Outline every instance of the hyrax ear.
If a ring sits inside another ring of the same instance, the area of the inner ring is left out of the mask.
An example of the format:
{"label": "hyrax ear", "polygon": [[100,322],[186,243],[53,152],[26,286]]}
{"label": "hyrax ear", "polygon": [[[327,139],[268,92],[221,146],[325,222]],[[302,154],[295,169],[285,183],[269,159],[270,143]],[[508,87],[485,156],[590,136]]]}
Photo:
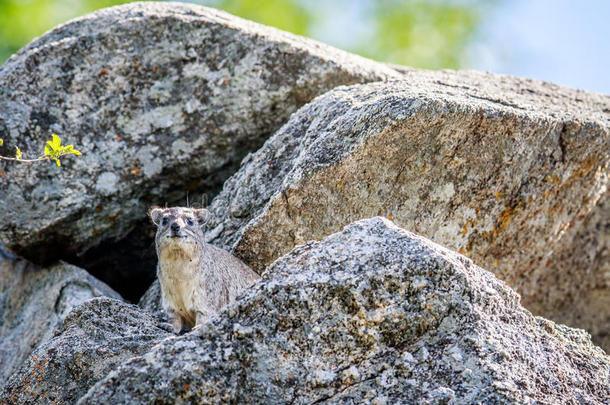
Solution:
{"label": "hyrax ear", "polygon": [[162,209],[157,207],[153,207],[149,212],[149,216],[152,221],[155,225],[159,225],[161,219],[163,214],[163,210]]}
{"label": "hyrax ear", "polygon": [[211,217],[211,216],[210,212],[206,209],[202,208],[200,209],[196,209],[195,211],[195,215],[198,220],[200,225],[203,225],[208,222]]}

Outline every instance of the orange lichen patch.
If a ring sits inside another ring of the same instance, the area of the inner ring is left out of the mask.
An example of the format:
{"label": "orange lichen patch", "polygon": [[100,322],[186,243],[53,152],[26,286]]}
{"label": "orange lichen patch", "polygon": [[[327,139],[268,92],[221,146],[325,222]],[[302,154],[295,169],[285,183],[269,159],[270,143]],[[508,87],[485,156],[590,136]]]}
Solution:
{"label": "orange lichen patch", "polygon": [[390,214],[386,217],[390,220],[393,220],[393,216],[394,215]]}
{"label": "orange lichen patch", "polygon": [[559,176],[555,175],[547,175],[543,178],[543,182],[546,183],[556,184],[558,183],[560,179]]}
{"label": "orange lichen patch", "polygon": [[581,177],[588,173],[597,163],[596,157],[594,156],[590,156],[582,162],[580,166],[576,169],[573,175],[573,176],[577,177]]}
{"label": "orange lichen patch", "polygon": [[134,176],[138,176],[140,172],[140,168],[136,166],[134,166],[131,171],[131,172]]}
{"label": "orange lichen patch", "polygon": [[476,220],[469,220],[464,223],[461,233],[462,236],[466,236],[467,235],[469,226],[472,227],[476,226]]}
{"label": "orange lichen patch", "polygon": [[135,58],[133,58],[133,62],[134,66],[138,67],[139,65],[139,63],[137,59]]}
{"label": "orange lichen patch", "polygon": [[508,204],[505,207],[504,211],[500,214],[493,227],[489,232],[484,232],[483,235],[489,243],[493,243],[502,232],[505,231],[508,226],[513,220],[517,212],[523,204],[520,200],[514,207]]}
{"label": "orange lichen patch", "polygon": [[97,229],[94,228],[91,233],[93,235],[91,236],[96,236],[98,232]]}
{"label": "orange lichen patch", "polygon": [[503,198],[503,194],[501,190],[498,190],[495,194],[495,198],[499,200]]}
{"label": "orange lichen patch", "polygon": [[423,172],[427,171],[428,168],[427,165],[425,165],[420,169],[420,173],[425,173]]}
{"label": "orange lichen patch", "polygon": [[151,70],[156,73],[159,71],[159,68],[155,66],[154,68],[153,66]]}
{"label": "orange lichen patch", "polygon": [[467,234],[468,230],[469,222],[466,222],[463,227],[461,232],[462,236],[465,236]]}
{"label": "orange lichen patch", "polygon": [[117,135],[115,138],[116,141],[121,141],[122,139],[123,138]]}
{"label": "orange lichen patch", "polygon": [[336,187],[339,189],[343,189],[344,188],[344,184],[341,180],[340,182],[338,182]]}
{"label": "orange lichen patch", "polygon": [[[592,172],[599,163],[596,156],[590,156],[582,162],[578,168],[576,168],[568,180],[561,184],[561,189],[564,190],[572,186],[576,182],[583,179],[587,175]],[[599,170],[600,166],[596,169]],[[604,165],[600,167],[605,167]]]}
{"label": "orange lichen patch", "polygon": [[459,249],[458,253],[463,254],[461,255],[465,255],[467,252],[468,251],[464,248],[460,248],[462,249]]}
{"label": "orange lichen patch", "polygon": [[186,384],[182,386],[184,387],[183,388],[188,391],[189,389],[190,391],[190,385]]}
{"label": "orange lichen patch", "polygon": [[101,72],[98,72],[98,76],[101,77],[106,77],[109,73],[108,69],[104,68],[99,71]]}
{"label": "orange lichen patch", "polygon": [[[44,370],[48,362],[48,359],[41,360],[37,357],[33,357],[32,360],[34,363],[31,377],[38,383],[42,382],[43,378]],[[25,380],[25,389],[31,392],[32,397],[35,398],[36,394],[32,389],[31,385],[32,380],[28,376]]]}

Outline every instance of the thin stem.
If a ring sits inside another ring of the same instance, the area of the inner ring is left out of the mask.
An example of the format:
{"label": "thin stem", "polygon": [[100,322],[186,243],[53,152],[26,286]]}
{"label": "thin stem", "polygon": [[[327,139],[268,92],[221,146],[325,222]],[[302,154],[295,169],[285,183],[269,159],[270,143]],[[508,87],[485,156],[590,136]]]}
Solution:
{"label": "thin stem", "polygon": [[15,162],[26,163],[31,163],[40,161],[49,160],[49,159],[50,158],[45,156],[34,159],[25,159],[13,158],[2,156],[0,154],[0,160],[15,161]]}

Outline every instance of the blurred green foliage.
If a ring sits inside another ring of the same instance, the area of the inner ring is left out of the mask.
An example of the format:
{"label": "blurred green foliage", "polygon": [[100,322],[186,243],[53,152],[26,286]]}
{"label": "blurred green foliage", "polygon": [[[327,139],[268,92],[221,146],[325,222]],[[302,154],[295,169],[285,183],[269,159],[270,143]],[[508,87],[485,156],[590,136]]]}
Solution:
{"label": "blurred green foliage", "polygon": [[450,68],[459,68],[465,64],[465,50],[482,14],[480,5],[474,2],[467,6],[459,2],[378,0],[373,2],[373,14],[375,18],[375,31],[370,44],[358,47],[355,52],[375,59],[399,64],[431,69]]}
{"label": "blurred green foliage", "polygon": [[0,0],[0,64],[20,48],[53,27],[75,17],[82,15],[101,8],[119,4],[127,3],[130,1],[112,0]]}
{"label": "blurred green foliage", "polygon": [[[443,68],[458,68],[467,65],[466,48],[487,8],[495,0],[311,0],[200,0],[191,2],[216,7],[247,19],[313,38],[377,60],[417,67],[434,69]],[[100,8],[130,2],[118,0],[0,0],[0,64],[32,39],[61,23]]]}

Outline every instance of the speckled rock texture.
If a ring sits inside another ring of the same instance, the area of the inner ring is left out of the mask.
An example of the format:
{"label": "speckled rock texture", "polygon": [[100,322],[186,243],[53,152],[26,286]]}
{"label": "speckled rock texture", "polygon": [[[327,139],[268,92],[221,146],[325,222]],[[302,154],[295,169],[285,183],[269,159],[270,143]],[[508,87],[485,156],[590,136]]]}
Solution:
{"label": "speckled rock texture", "polygon": [[161,303],[161,291],[159,282],[158,277],[146,291],[139,301],[138,306],[150,313],[158,319],[167,322],[169,318],[167,313],[163,309]]}
{"label": "speckled rock texture", "polygon": [[197,331],[162,341],[144,355],[125,362],[89,390],[79,404],[138,403],[385,403],[607,403],[610,377],[610,358],[591,342],[587,333],[535,317],[520,305],[518,295],[496,276],[474,265],[470,259],[397,227],[386,219],[380,217],[359,221],[320,242],[311,242],[296,248],[270,266],[261,281],[244,293],[243,297]]}
{"label": "speckled rock texture", "polygon": [[[521,303],[536,313],[592,331],[594,340],[610,351],[610,204],[609,199],[610,97],[529,80],[474,72],[428,72],[377,63],[284,32],[245,21],[221,12],[189,4],[148,2],[106,9],[62,25],[29,44],[0,67],[0,155],[12,155],[17,145],[27,157],[37,156],[53,131],[85,153],[82,157],[63,159],[63,167],[0,162],[0,403],[373,403],[566,403],[607,404],[610,397],[610,358],[592,342],[588,333],[533,316]],[[233,172],[211,205],[206,240],[237,255],[264,275],[262,279],[201,328],[180,336],[166,331],[156,283],[140,298],[154,274],[153,226],[146,224],[145,213],[151,204],[182,203],[188,191],[194,205],[215,194]],[[130,293],[131,305],[91,273]],[[37,264],[15,257],[9,249]]]}
{"label": "speckled rock texture", "polygon": [[50,403],[59,403],[64,404],[75,403],[94,384],[122,363],[135,356],[144,354],[170,333],[160,328],[158,322],[148,314],[141,311],[138,307],[107,297],[100,297],[88,300],[71,312],[55,332],[53,338],[37,347],[20,368],[6,383],[0,395],[0,404]]}
{"label": "speckled rock texture", "polygon": [[92,297],[105,296],[120,300],[120,296],[103,283],[93,277],[82,269],[64,263],[60,263],[43,269],[20,259],[3,259],[0,253],[0,388],[10,376],[15,372],[37,346],[49,340],[71,310]]}
{"label": "speckled rock texture", "polygon": [[[552,295],[540,295],[530,299],[527,306],[533,313],[544,313],[545,317],[564,324],[578,326],[587,330],[594,337],[594,342],[610,353],[610,197],[610,187],[599,202],[587,216],[573,225],[563,236],[563,243],[549,255],[548,261],[553,264],[551,270],[544,273],[537,282],[542,284],[555,286]],[[553,302],[565,304],[553,306]]]}
{"label": "speckled rock texture", "polygon": [[248,155],[239,171],[225,183],[224,188],[209,207],[215,218],[209,225],[208,237],[217,245],[229,249],[259,271],[297,245],[310,240],[318,240],[359,219],[379,215],[391,218],[399,225],[469,257],[505,280],[523,296],[524,304],[543,316],[556,316],[572,325],[594,331],[594,340],[610,349],[610,322],[609,219],[608,190],[610,138],[610,97],[531,80],[474,72],[405,72],[406,80],[341,87],[320,96],[291,116],[290,120],[256,152]]}
{"label": "speckled rock texture", "polygon": [[51,133],[58,133],[66,144],[75,144],[83,153],[82,157],[64,159],[62,169],[52,164],[22,165],[0,162],[0,205],[5,210],[0,218],[0,238],[10,249],[36,263],[79,254],[103,241],[124,237],[145,215],[151,205],[184,200],[190,191],[193,203],[201,203],[192,193],[217,189],[248,151],[256,150],[295,110],[316,96],[339,85],[379,80],[401,75],[392,68],[294,35],[237,18],[223,12],[198,6],[178,3],[137,3],[102,10],[59,26],[23,48],[0,68],[0,138],[5,139],[0,154],[12,156],[17,145],[29,157],[39,156]]}

